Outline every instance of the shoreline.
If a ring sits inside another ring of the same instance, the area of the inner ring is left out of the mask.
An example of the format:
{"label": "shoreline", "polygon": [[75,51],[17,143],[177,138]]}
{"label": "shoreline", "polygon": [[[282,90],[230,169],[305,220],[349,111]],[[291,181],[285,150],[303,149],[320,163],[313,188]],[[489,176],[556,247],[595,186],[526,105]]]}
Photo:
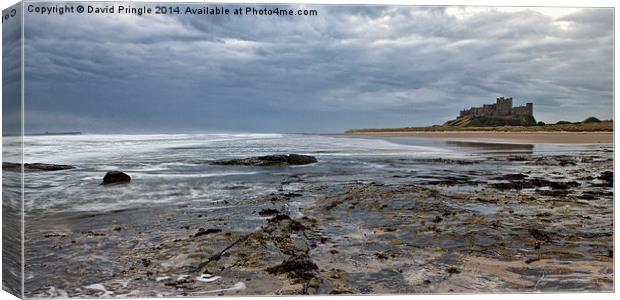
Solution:
{"label": "shoreline", "polygon": [[445,139],[456,141],[499,143],[530,144],[613,144],[614,140],[613,131],[581,132],[556,131],[540,132],[512,132],[490,131],[385,131],[381,132],[363,131],[358,132],[344,133],[343,136],[360,137],[403,137],[422,138]]}

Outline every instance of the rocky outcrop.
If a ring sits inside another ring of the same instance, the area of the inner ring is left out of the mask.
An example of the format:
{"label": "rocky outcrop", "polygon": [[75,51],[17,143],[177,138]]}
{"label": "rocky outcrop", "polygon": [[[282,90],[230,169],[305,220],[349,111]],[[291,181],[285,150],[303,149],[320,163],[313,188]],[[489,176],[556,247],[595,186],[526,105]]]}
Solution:
{"label": "rocky outcrop", "polygon": [[304,165],[318,162],[315,157],[306,155],[290,154],[287,155],[272,155],[253,157],[244,158],[240,159],[220,160],[211,161],[210,163],[216,165],[232,165],[255,166],[275,166],[298,165]]}
{"label": "rocky outcrop", "polygon": [[107,172],[103,179],[102,185],[115,184],[128,183],[131,181],[131,177],[125,173],[124,172],[116,171],[109,171],[111,172]]}
{"label": "rocky outcrop", "polygon": [[[57,164],[33,163],[24,163],[24,172],[51,171],[56,171],[74,169],[74,166]],[[2,167],[3,170],[8,171],[21,172],[21,164],[17,163],[3,162]]]}

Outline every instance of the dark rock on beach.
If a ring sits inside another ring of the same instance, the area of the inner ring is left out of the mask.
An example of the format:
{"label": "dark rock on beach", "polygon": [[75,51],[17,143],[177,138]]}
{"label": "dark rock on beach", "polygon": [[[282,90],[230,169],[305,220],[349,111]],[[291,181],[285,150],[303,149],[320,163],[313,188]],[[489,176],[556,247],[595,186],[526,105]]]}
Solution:
{"label": "dark rock on beach", "polygon": [[313,156],[293,154],[286,155],[272,155],[253,157],[244,158],[240,159],[220,160],[216,160],[211,162],[211,164],[218,165],[233,165],[256,166],[274,166],[297,165],[303,165],[307,164],[316,163],[317,159]]}
{"label": "dark rock on beach", "polygon": [[613,187],[613,171],[604,171],[606,172],[602,172],[600,176],[596,179],[598,179],[604,182],[603,183],[601,186],[608,187]]}
{"label": "dark rock on beach", "polygon": [[315,157],[306,155],[290,154],[288,156],[288,163],[292,165],[299,165],[315,163],[318,161]]}
{"label": "dark rock on beach", "polygon": [[111,172],[107,172],[103,179],[102,185],[113,184],[128,183],[131,181],[131,177],[125,173],[124,172],[116,171],[109,171]]}
{"label": "dark rock on beach", "polygon": [[283,214],[279,214],[274,217],[270,219],[269,218],[269,222],[274,223],[274,222],[278,222],[284,220],[288,220],[292,219],[287,215]]}
{"label": "dark rock on beach", "polygon": [[217,233],[221,232],[223,230],[219,229],[212,229],[214,228],[207,229],[203,228],[199,228],[197,232],[193,235],[193,237],[197,237],[210,234]]}
{"label": "dark rock on beach", "polygon": [[279,213],[279,211],[275,209],[271,208],[267,208],[260,211],[259,214],[261,216],[266,216],[275,215]]}
{"label": "dark rock on beach", "polygon": [[313,278],[318,267],[315,263],[311,261],[307,255],[303,254],[302,255],[294,256],[286,260],[280,264],[276,266],[272,267],[266,269],[267,272],[273,274],[286,274],[288,278],[306,280]]}
{"label": "dark rock on beach", "polygon": [[537,240],[544,241],[551,241],[551,237],[549,233],[536,229],[528,229],[528,233]]}
{"label": "dark rock on beach", "polygon": [[[56,171],[74,169],[74,166],[57,164],[35,163],[24,163],[24,171],[28,172],[45,171]],[[21,170],[21,164],[17,163],[3,162],[2,166],[3,170],[7,171],[11,171],[20,172]]]}
{"label": "dark rock on beach", "polygon": [[494,178],[492,179],[499,180],[510,180],[508,181],[522,180],[528,177],[527,176],[527,175],[519,173],[515,173],[517,174],[508,174],[500,176]]}
{"label": "dark rock on beach", "polygon": [[509,189],[517,190],[533,188],[548,187],[555,189],[559,189],[563,190],[579,186],[579,183],[575,181],[550,181],[545,179],[539,178],[534,178],[527,180],[511,180],[507,183],[503,182],[490,184],[494,188],[502,190],[511,190]]}

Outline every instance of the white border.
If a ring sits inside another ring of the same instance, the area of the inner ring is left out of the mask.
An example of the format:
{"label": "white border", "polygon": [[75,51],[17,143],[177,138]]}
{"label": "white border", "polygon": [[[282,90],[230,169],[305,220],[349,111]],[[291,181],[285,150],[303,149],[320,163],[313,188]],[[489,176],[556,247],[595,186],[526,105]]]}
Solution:
{"label": "white border", "polygon": [[[374,0],[288,0],[253,1],[247,0],[236,1],[232,0],[208,1],[186,1],[178,0],[156,1],[142,1],[137,2],[200,2],[223,3],[263,3],[282,4],[287,3],[310,4],[383,4],[406,5],[431,5],[440,6],[456,5],[485,6],[539,6],[574,7],[618,7],[618,1],[602,0],[577,1],[573,0],[566,1],[558,0],[523,0],[519,1],[511,0],[441,0],[437,1],[427,0],[388,0],[384,1]],[[552,294],[480,294],[458,295],[413,295],[393,296],[336,296],[345,299],[366,299],[370,297],[374,299],[409,299],[413,298],[426,299],[494,299],[501,297],[505,299],[519,299],[523,297],[534,300],[541,299],[581,299],[585,297],[595,297],[599,299],[615,299],[614,293],[556,293]],[[617,248],[618,244],[615,235],[618,230],[618,225],[615,219],[615,212],[618,208],[618,204],[614,199],[614,252],[615,256],[614,267],[614,276],[618,267]],[[618,50],[615,44],[618,32],[614,30],[614,116],[616,116],[615,94],[618,84],[615,80],[616,69],[615,60]],[[18,2],[17,1],[5,0],[0,0],[0,8],[4,9]],[[14,297],[3,290],[0,294],[0,299]],[[618,169],[618,155],[614,151],[614,170]],[[224,297],[228,299],[266,298],[264,297]],[[24,97],[23,84],[24,72],[22,72],[22,106]],[[618,130],[617,123],[614,123],[614,141]],[[300,299],[300,297],[278,297],[278,299]],[[618,186],[619,181],[616,175],[614,179],[614,187]],[[614,287],[617,292],[618,280],[614,277]],[[311,298],[335,298],[326,296],[317,296]],[[614,12],[614,28],[618,17]],[[24,62],[23,55],[23,43],[22,46],[22,71]],[[210,299],[208,298],[186,298],[190,299]],[[0,125],[3,118],[0,113]],[[614,197],[618,189],[614,188]],[[158,298],[141,298],[145,299],[160,299]],[[22,121],[23,123],[23,106],[22,108]],[[97,2],[88,0],[83,2]],[[22,44],[23,42],[23,30],[22,32]],[[22,132],[24,129],[22,123]]]}

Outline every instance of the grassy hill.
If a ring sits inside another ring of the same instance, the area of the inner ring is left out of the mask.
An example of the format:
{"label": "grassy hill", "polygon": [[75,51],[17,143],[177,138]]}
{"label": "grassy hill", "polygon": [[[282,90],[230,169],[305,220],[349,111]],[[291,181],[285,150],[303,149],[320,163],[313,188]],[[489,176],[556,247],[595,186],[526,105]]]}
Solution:
{"label": "grassy hill", "polygon": [[536,125],[536,121],[533,116],[465,116],[467,117],[460,118],[446,122],[443,126],[460,127],[485,127],[508,126],[531,126]]}

